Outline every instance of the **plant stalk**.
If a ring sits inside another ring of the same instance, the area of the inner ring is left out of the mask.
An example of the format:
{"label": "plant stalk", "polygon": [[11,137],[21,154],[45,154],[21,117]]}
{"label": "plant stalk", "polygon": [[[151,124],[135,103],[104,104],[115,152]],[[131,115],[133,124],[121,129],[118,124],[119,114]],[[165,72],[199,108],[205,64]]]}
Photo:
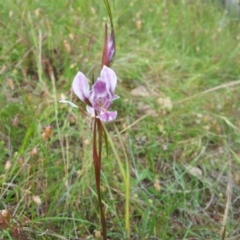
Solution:
{"label": "plant stalk", "polygon": [[[98,197],[98,201],[101,218],[103,240],[107,240],[107,235],[106,224],[105,215],[102,202],[101,193],[101,188],[100,190],[101,182],[100,174],[101,168],[101,163],[102,143],[102,125],[100,120],[96,118],[94,120],[93,145],[93,152],[94,166],[95,172],[96,188]],[[97,147],[97,140],[98,142],[98,150]]]}

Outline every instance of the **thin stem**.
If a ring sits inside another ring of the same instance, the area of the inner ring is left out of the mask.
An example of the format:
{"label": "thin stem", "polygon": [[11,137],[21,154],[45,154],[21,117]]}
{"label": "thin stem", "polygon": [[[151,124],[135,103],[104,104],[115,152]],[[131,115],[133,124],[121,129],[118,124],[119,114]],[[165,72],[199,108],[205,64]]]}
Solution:
{"label": "thin stem", "polygon": [[[93,143],[93,155],[95,172],[96,188],[98,197],[98,201],[101,218],[102,232],[103,236],[103,240],[107,240],[107,234],[106,227],[105,214],[103,208],[103,206],[101,196],[101,191],[100,187],[101,183],[100,179],[101,163],[102,142],[102,127],[101,123],[99,119],[95,118],[94,121]],[[97,139],[98,141],[98,149],[99,151],[97,153]],[[97,136],[97,132],[98,134],[98,139]]]}
{"label": "thin stem", "polygon": [[102,124],[100,120],[101,119],[96,119],[97,123],[98,137],[98,149],[99,147],[98,151],[99,155],[99,159],[100,171],[101,169],[101,164],[102,148],[102,135],[103,129]]}

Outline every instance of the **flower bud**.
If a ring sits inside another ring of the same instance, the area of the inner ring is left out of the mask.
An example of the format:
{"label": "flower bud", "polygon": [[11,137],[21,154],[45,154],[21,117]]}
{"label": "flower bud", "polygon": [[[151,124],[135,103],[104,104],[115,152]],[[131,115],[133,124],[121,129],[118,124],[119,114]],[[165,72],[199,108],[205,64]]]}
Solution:
{"label": "flower bud", "polygon": [[115,53],[115,37],[113,28],[112,27],[110,35],[108,35],[108,26],[109,25],[105,24],[105,31],[104,46],[102,60],[102,68],[104,65],[109,67],[113,62]]}

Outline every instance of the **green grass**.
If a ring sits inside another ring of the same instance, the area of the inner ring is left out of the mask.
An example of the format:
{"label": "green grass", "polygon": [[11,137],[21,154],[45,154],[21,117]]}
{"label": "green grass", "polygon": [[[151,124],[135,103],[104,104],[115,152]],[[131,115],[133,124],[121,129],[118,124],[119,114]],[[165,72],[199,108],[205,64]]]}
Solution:
{"label": "green grass", "polygon": [[[194,1],[134,1],[110,0],[116,32],[117,54],[112,67],[118,75],[119,81],[116,91],[121,98],[113,104],[119,115],[116,124],[119,134],[111,123],[106,125],[110,137],[109,156],[103,151],[102,170],[102,188],[109,239],[126,239],[125,221],[126,190],[130,186],[130,223],[131,239],[239,239],[239,190],[240,151],[239,130],[240,88],[238,84],[231,86],[230,82],[240,80],[240,22],[228,19],[220,5],[198,0]],[[4,214],[0,215],[0,239],[79,239],[92,239],[101,228],[94,177],[92,154],[92,131],[89,119],[80,112],[57,102],[64,96],[80,105],[79,101],[70,91],[72,81],[78,69],[88,76],[98,76],[100,68],[105,22],[108,18],[103,1],[77,1],[61,0],[55,1],[1,1],[0,6],[0,34],[1,38],[0,53],[0,187],[0,209],[9,211],[9,225],[2,220]],[[149,93],[144,97],[132,95],[131,91],[141,84]],[[159,98],[166,99],[171,98],[172,108],[165,109],[159,102]],[[222,224],[226,224],[226,235],[221,234]],[[126,160],[130,165],[130,175],[127,174]],[[52,134],[48,136],[47,126],[51,126]],[[224,214],[228,216],[225,222]]]}

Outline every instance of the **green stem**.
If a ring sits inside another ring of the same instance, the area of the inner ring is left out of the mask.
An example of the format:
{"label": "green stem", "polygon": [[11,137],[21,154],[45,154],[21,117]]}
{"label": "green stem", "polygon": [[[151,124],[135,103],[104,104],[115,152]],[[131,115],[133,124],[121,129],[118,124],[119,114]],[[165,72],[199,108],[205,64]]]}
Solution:
{"label": "green stem", "polygon": [[108,14],[110,20],[111,28],[114,29],[113,22],[112,14],[110,5],[109,4],[108,0],[104,0],[104,1]]}

